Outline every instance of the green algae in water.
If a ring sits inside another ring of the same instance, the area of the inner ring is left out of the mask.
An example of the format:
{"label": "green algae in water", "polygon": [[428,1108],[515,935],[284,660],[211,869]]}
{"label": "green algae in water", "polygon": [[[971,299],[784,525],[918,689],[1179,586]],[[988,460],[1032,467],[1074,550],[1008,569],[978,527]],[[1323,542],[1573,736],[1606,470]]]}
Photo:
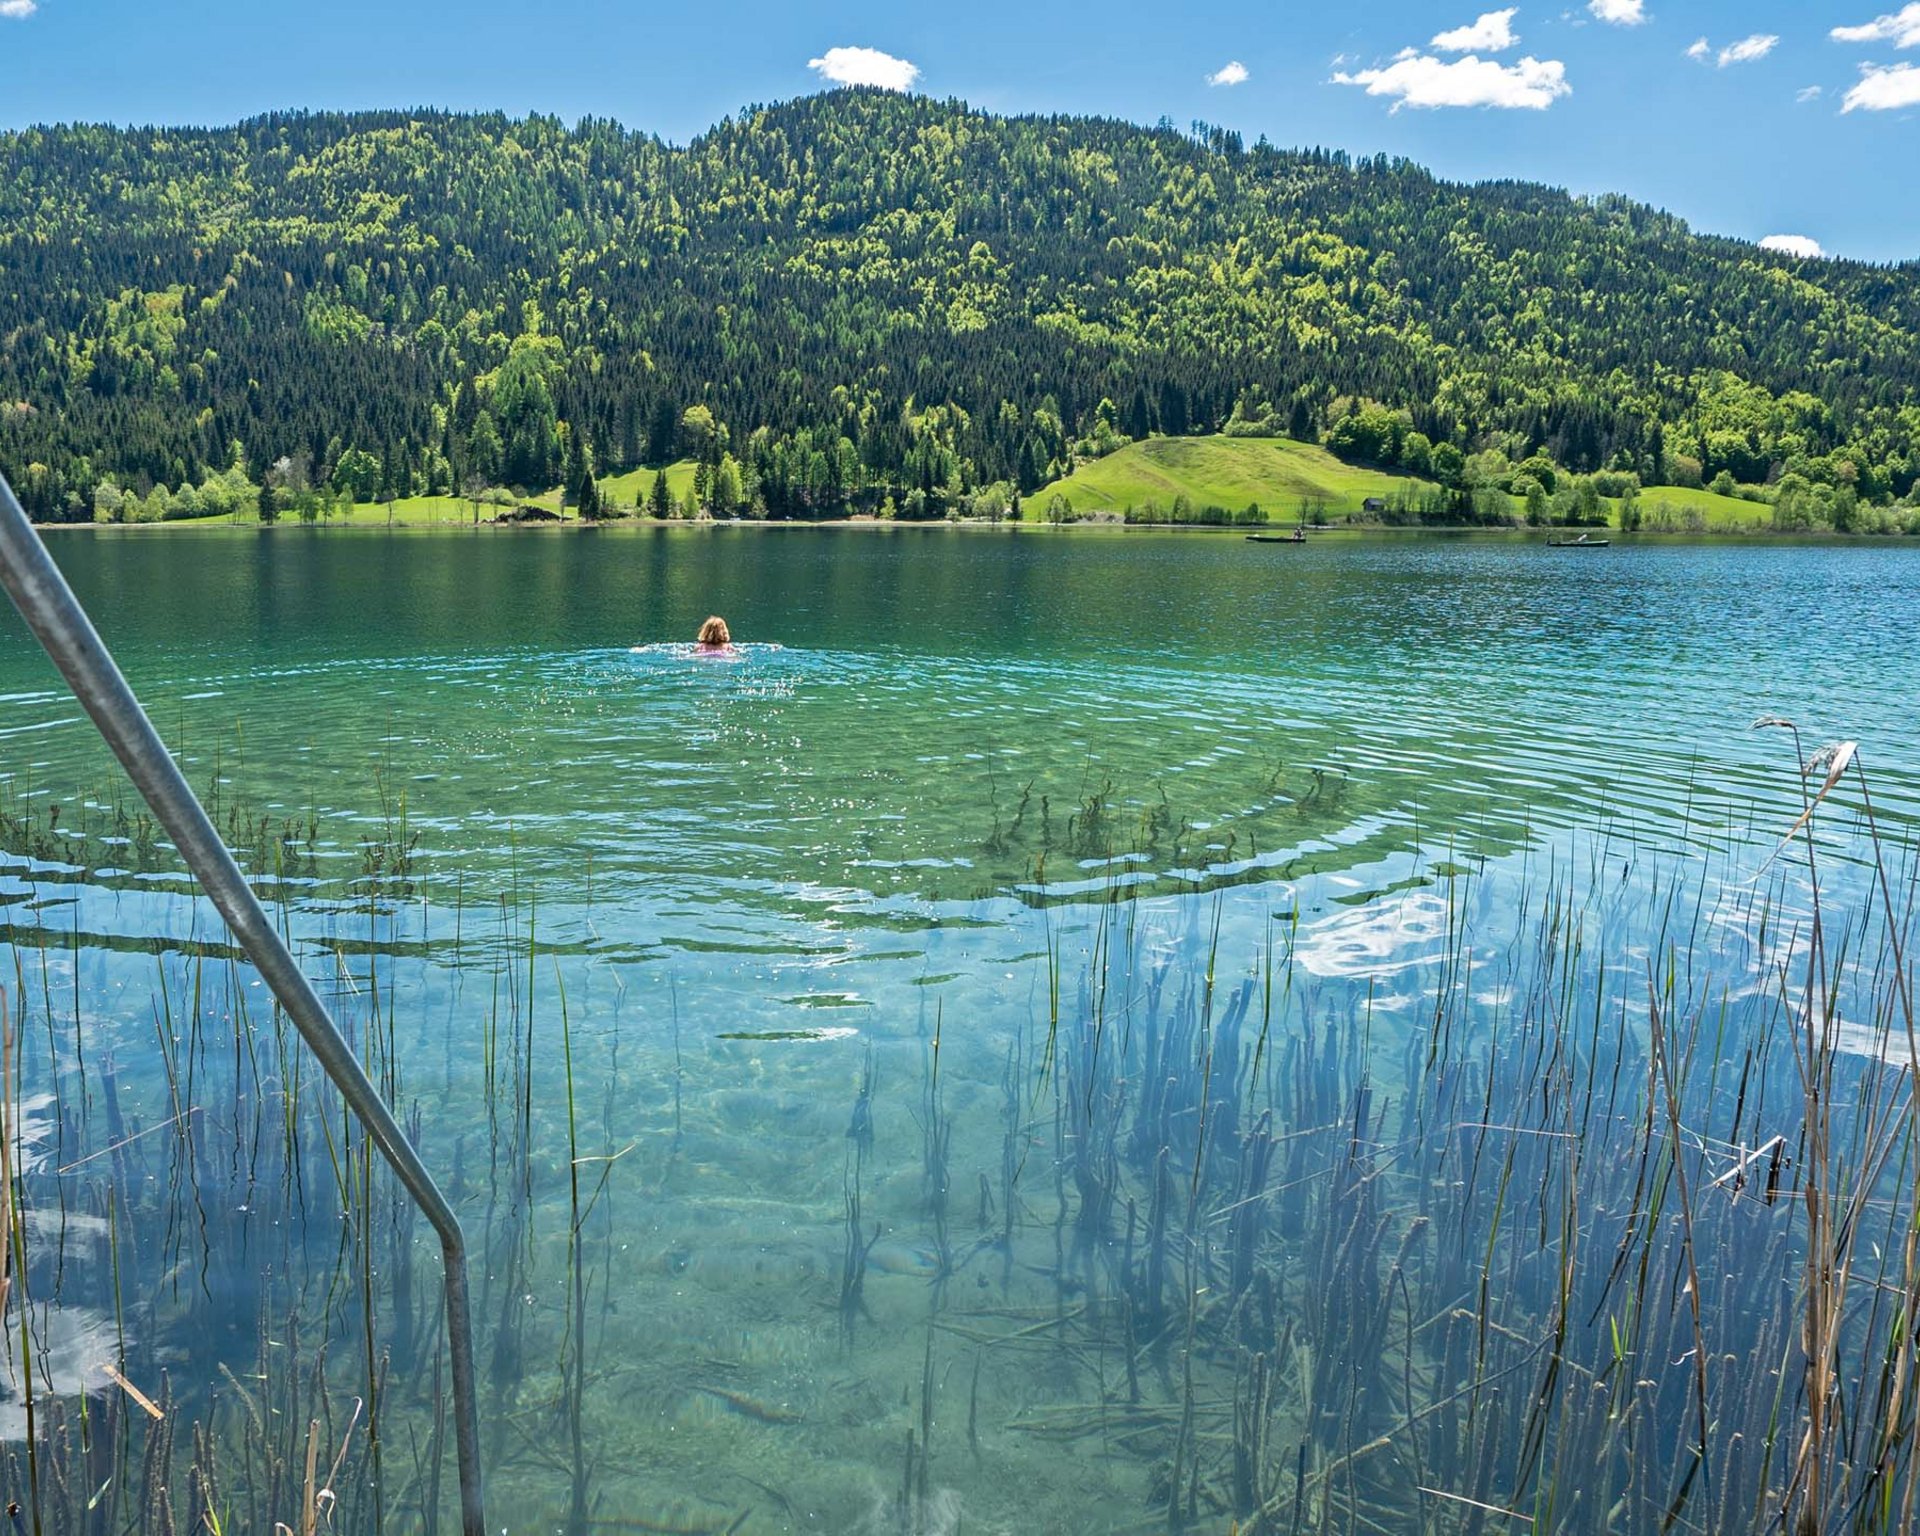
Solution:
{"label": "green algae in water", "polygon": [[723,1032],[716,1035],[715,1039],[731,1041],[786,1042],[818,1042],[849,1038],[857,1032],[849,1028],[829,1028],[788,1030],[738,1031]]}

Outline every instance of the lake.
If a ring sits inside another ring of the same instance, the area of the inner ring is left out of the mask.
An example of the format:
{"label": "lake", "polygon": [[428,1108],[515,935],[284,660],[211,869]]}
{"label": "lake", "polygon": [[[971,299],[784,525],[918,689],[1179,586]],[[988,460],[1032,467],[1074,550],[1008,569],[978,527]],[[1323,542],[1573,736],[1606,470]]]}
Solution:
{"label": "lake", "polygon": [[[1882,1391],[1905,1194],[1882,1184],[1914,1158],[1903,1022],[1909,831],[1920,808],[1920,554],[1883,546],[1636,542],[1571,553],[1508,537],[1329,538],[1292,548],[1205,533],[717,526],[572,532],[56,531],[49,545],[462,1216],[474,1246],[491,1525],[521,1531],[1353,1530],[1642,1529],[1678,1506],[1690,1529],[1855,1497],[1872,1478],[1871,1415],[1816,1444],[1816,1487],[1769,1415],[1804,1411],[1807,1255],[1873,1239],[1877,1280],[1834,1300],[1851,1393]],[[58,1469],[125,1527],[165,1498],[243,1530],[299,1521],[310,1424],[339,1529],[453,1529],[434,1242],[377,1167],[21,626],[0,631],[0,982],[12,995],[21,1285],[44,1395],[31,1425],[18,1369],[0,1394],[7,1496]],[[1801,842],[1773,856],[1806,803],[1793,738],[1858,741],[1874,818],[1850,768]],[[171,1479],[138,1476],[156,1431],[107,1366],[178,1417]],[[1847,1232],[1808,1226],[1801,1198],[1821,1181],[1863,1192]],[[726,615],[739,647],[715,660],[686,645],[708,612]]]}

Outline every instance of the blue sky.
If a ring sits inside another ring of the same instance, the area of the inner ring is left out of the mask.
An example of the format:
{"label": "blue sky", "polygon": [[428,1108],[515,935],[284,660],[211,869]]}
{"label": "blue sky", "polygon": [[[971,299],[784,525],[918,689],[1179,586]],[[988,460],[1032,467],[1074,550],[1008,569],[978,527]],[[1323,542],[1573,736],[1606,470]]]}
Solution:
{"label": "blue sky", "polygon": [[914,89],[996,110],[1110,114],[1141,122],[1201,118],[1288,146],[1316,144],[1412,157],[1448,177],[1537,179],[1583,192],[1618,191],[1673,210],[1702,230],[1753,238],[1800,235],[1834,254],[1884,261],[1920,258],[1920,0],[1560,0],[1556,3],[1266,0],[1261,6],[1188,8],[1130,0],[1064,5],[993,0],[917,8],[855,0],[828,10],[784,0],[713,0],[672,6],[617,0],[341,0],[325,6],[256,0],[0,0],[0,128],[74,119],[145,123],[220,123],[272,108],[424,105],[603,115],[684,142],[727,112],[824,88],[826,72],[898,79],[911,67]]}

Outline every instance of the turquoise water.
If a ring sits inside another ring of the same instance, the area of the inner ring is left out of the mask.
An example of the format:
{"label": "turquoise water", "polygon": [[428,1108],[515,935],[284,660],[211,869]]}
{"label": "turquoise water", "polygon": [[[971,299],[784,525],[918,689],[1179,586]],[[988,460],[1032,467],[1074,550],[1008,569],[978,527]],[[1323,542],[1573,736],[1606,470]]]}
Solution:
{"label": "turquoise water", "polygon": [[[1450,1425],[1455,1375],[1494,1390],[1486,1330],[1463,1368],[1444,1321],[1499,1275],[1512,1315],[1495,1326],[1535,1337],[1556,1304],[1536,1240],[1506,1248],[1523,1203],[1483,1209],[1439,1150],[1541,1097],[1502,1051],[1553,1020],[1606,1017],[1573,1055],[1642,1079],[1650,972],[1684,949],[1652,987],[1691,1022],[1702,1124],[1730,1113],[1744,1133],[1767,1094],[1718,1071],[1732,1034],[1772,1040],[1778,1012],[1754,977],[1799,955],[1792,918],[1807,911],[1803,871],[1765,861],[1803,804],[1791,741],[1756,717],[1793,718],[1808,744],[1855,738],[1883,825],[1898,836],[1920,797],[1920,735],[1907,682],[1920,658],[1920,560],[1897,548],[1631,544],[1576,556],[1500,538],[1337,541],[1274,549],[1231,537],[964,530],[636,529],[577,535],[61,534],[53,545],[135,686],[438,1168],[476,1242],[493,1524],[517,1530],[1455,1529],[1467,1499],[1615,1529],[1595,1507],[1570,1504],[1520,1422]],[[248,1392],[347,1445],[339,1520],[429,1526],[451,1449],[438,1450],[432,1354],[437,1258],[378,1176],[357,1177],[351,1139],[18,624],[0,637],[0,976],[13,994],[27,1269],[57,1403],[123,1406],[111,1364],[244,1442]],[[1850,780],[1821,814],[1834,896],[1862,901],[1870,851]],[[1595,1236],[1587,1310],[1602,1352],[1644,1312],[1620,1302]],[[289,1488],[229,1471],[238,1508],[292,1521]],[[1638,1410],[1670,1441],[1686,1419],[1686,1372]],[[718,662],[684,645],[708,612],[727,616],[739,651]],[[1611,1441],[1569,1409],[1544,1442],[1566,1454]],[[1618,1472],[1629,1493],[1656,1509],[1674,1492],[1657,1474]],[[1406,1380],[1359,1383],[1383,1336]],[[1450,1060],[1482,1073],[1482,1103],[1459,1104]],[[1701,1183],[1739,1156],[1701,1141]],[[1537,1230],[1562,1173],[1540,1173]],[[1357,1484],[1347,1457],[1384,1434]],[[374,1400],[376,1459],[354,1398]]]}

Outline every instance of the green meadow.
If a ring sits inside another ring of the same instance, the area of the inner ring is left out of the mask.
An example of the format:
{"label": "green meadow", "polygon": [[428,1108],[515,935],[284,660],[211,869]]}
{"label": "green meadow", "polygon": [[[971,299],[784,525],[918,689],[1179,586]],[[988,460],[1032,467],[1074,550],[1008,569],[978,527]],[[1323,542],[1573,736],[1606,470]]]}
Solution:
{"label": "green meadow", "polygon": [[[332,511],[322,520],[329,526],[372,527],[456,527],[491,522],[510,506],[483,500],[478,505],[469,498],[447,496],[415,496],[386,501],[355,503],[349,512]],[[650,491],[656,471],[642,468],[599,479],[603,502],[609,512],[633,514]],[[668,486],[678,506],[692,486],[696,465],[689,459],[667,465]],[[575,515],[571,505],[562,506],[560,489],[554,488],[539,494],[515,499],[512,505],[538,506],[572,520]],[[191,526],[200,519],[152,525],[158,527]],[[296,523],[300,520],[291,513],[281,513],[280,522]]]}
{"label": "green meadow", "polygon": [[[1699,525],[1706,531],[1737,532],[1761,531],[1772,527],[1773,507],[1769,504],[1720,495],[1708,490],[1669,486],[1647,487],[1638,498],[1645,531],[1691,531]],[[1613,522],[1618,523],[1617,502],[1613,506]]]}
{"label": "green meadow", "polygon": [[[651,489],[657,471],[641,467],[618,475],[600,478],[599,484],[604,503],[609,510],[630,512],[641,507]],[[689,458],[668,465],[666,469],[669,490],[677,506],[682,502],[692,487],[696,470],[696,463]]]}
{"label": "green meadow", "polygon": [[1237,511],[1256,503],[1273,519],[1288,519],[1317,510],[1331,517],[1360,512],[1366,499],[1432,490],[1432,482],[1408,475],[1348,465],[1318,446],[1281,438],[1191,437],[1151,437],[1084,466],[1028,499],[1037,513],[1056,494],[1065,497],[1077,513],[1118,512],[1154,503],[1165,509],[1180,495],[1196,508],[1218,506]]}
{"label": "green meadow", "polygon": [[[1030,515],[1040,514],[1056,494],[1064,497],[1078,514],[1118,512],[1154,504],[1165,510],[1181,495],[1194,507],[1218,506],[1237,511],[1257,502],[1271,520],[1286,521],[1317,510],[1336,521],[1361,512],[1369,497],[1391,498],[1433,490],[1434,482],[1402,473],[1347,464],[1321,447],[1287,439],[1212,436],[1186,438],[1152,437],[1083,466],[1029,498]],[[1656,486],[1643,491],[1639,502],[1647,531],[1754,532],[1770,527],[1773,510],[1769,504],[1682,487]],[[1608,502],[1610,524],[1619,526],[1619,503]]]}

